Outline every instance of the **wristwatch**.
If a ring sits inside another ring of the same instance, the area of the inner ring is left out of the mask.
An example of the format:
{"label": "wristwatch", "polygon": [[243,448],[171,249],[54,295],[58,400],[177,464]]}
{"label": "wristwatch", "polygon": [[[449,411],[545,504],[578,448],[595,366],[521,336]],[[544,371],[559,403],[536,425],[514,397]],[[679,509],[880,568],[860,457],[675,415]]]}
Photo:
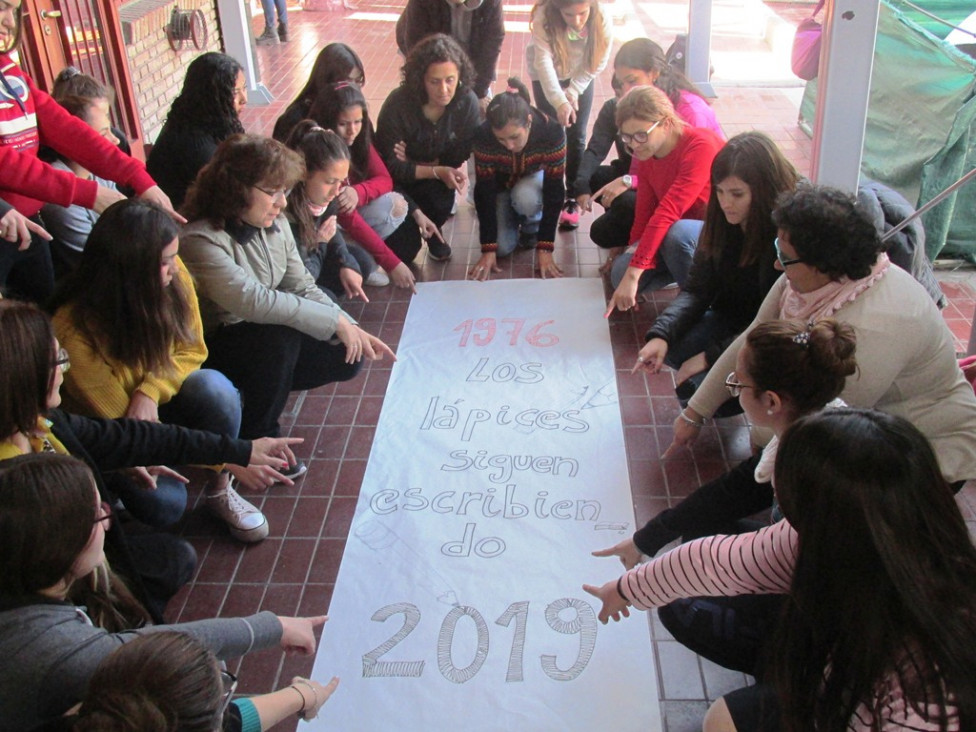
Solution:
{"label": "wristwatch", "polygon": [[627,174],[622,176],[622,180],[629,191],[633,186],[633,179],[631,175]]}

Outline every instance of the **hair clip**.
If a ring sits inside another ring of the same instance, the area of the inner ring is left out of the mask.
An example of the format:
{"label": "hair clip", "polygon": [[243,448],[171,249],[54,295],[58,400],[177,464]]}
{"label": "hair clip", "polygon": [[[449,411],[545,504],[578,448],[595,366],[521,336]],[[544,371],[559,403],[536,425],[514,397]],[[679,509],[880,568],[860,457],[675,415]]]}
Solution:
{"label": "hair clip", "polygon": [[333,90],[337,90],[349,87],[353,84],[349,81],[340,81],[333,84]]}
{"label": "hair clip", "polygon": [[795,334],[792,340],[794,343],[805,347],[809,345],[810,335],[810,330],[805,330],[805,331]]}

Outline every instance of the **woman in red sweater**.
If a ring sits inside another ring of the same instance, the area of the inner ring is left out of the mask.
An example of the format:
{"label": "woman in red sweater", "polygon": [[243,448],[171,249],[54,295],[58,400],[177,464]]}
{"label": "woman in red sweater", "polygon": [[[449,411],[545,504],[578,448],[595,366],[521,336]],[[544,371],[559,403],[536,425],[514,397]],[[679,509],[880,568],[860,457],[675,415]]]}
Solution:
{"label": "woman in red sweater", "polygon": [[688,126],[679,118],[666,94],[654,86],[632,88],[618,103],[616,119],[621,138],[638,161],[638,174],[642,184],[638,189],[634,222],[626,251],[615,259],[611,271],[611,281],[615,289],[608,306],[607,315],[615,308],[623,311],[635,307],[638,292],[661,288],[675,281],[682,288],[687,279],[710,192],[710,170],[713,159],[725,142],[711,130]]}
{"label": "woman in red sweater", "polygon": [[[93,180],[79,178],[69,171],[58,171],[37,158],[41,142],[100,177],[133,188],[140,197],[157,203],[180,222],[184,221],[172,208],[169,200],[147,173],[143,163],[121,152],[82,121],[72,116],[44,92],[40,91],[9,55],[18,45],[21,34],[22,4],[17,0],[0,0],[0,197],[20,213],[40,224],[37,214],[45,202],[65,206],[76,204],[101,212],[124,196],[116,191],[100,186]],[[6,287],[8,278],[22,296],[43,301],[52,293],[54,281],[49,244],[34,229],[30,247],[20,248],[8,238],[0,243],[0,288]]]}

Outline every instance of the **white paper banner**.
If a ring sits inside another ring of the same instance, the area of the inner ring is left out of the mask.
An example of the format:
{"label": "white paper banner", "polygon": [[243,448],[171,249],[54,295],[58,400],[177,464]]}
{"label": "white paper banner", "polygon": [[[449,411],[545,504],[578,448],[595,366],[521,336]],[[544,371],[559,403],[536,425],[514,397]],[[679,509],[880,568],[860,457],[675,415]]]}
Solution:
{"label": "white paper banner", "polygon": [[658,689],[647,625],[640,613],[622,624],[599,625],[597,601],[582,591],[581,583],[610,579],[622,569],[616,560],[591,558],[590,551],[616,544],[635,526],[601,280],[579,279],[424,283],[412,299],[346,547],[313,677],[322,681],[339,674],[342,685],[310,728],[335,731],[398,730],[485,730],[659,730]]}

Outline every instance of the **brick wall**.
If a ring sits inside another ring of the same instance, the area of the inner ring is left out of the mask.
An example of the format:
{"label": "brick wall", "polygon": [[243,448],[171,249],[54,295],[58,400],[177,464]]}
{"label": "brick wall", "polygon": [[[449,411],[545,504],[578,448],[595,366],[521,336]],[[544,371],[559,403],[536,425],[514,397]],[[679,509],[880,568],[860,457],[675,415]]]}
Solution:
{"label": "brick wall", "polygon": [[222,50],[215,2],[211,0],[180,0],[179,9],[184,11],[201,10],[206,20],[208,34],[206,47],[198,50],[191,40],[185,41],[181,51],[174,51],[171,47],[166,32],[176,0],[136,0],[121,6],[119,13],[129,66],[146,142],[153,143],[161,130],[171,103],[180,90],[188,64],[201,53]]}

